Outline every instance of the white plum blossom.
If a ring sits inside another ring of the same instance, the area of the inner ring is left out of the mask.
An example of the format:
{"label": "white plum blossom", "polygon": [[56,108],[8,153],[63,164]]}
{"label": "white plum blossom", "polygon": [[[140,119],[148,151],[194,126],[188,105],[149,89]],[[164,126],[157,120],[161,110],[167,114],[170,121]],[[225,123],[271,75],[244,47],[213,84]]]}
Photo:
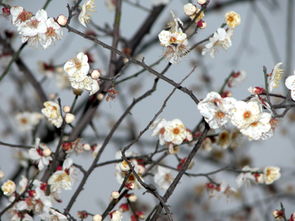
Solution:
{"label": "white plum blossom", "polygon": [[43,104],[45,108],[44,107],[41,111],[45,116],[48,120],[48,121],[58,128],[61,127],[63,120],[61,115],[60,108],[58,104],[52,101],[47,101]]}
{"label": "white plum blossom", "polygon": [[56,41],[61,39],[63,33],[61,28],[57,22],[55,22],[53,18],[48,18],[46,22],[46,31],[45,33],[41,33],[39,38],[41,39],[39,40],[41,45],[44,49],[48,48],[52,43]]}
{"label": "white plum blossom", "polygon": [[174,178],[170,169],[160,166],[158,166],[157,171],[154,176],[154,181],[158,186],[164,190],[167,190],[171,184],[173,182]]}
{"label": "white plum blossom", "polygon": [[74,89],[80,90],[84,90],[88,91],[91,95],[95,93],[99,90],[99,85],[97,80],[90,77],[88,74],[90,68],[87,55],[82,52],[80,52],[75,58],[71,59],[65,63],[64,68],[65,72],[68,74],[71,85]]}
{"label": "white plum blossom", "polygon": [[266,167],[263,172],[264,177],[264,181],[266,185],[271,184],[275,181],[279,179],[281,177],[280,168],[278,167]]}
{"label": "white plum blossom", "polygon": [[72,159],[68,158],[64,161],[64,162],[62,167],[57,169],[57,171],[51,175],[51,176],[48,181],[48,183],[52,192],[58,192],[63,189],[66,190],[70,190],[74,181],[75,171],[73,165],[72,167],[73,163]]}
{"label": "white plum blossom", "polygon": [[209,38],[209,43],[206,44],[205,47],[202,52],[202,55],[209,53],[212,58],[216,57],[215,56],[215,54],[218,48],[222,48],[226,50],[232,45],[231,39],[233,32],[230,28],[227,32],[224,28],[218,28],[216,32],[214,33],[212,37]]}
{"label": "white plum blossom", "polygon": [[[194,22],[198,24],[199,20],[200,22],[204,16],[205,16],[203,10],[201,13],[200,10],[202,9],[200,9],[193,4],[192,3],[188,3],[184,5],[183,9],[185,14],[190,17],[190,19],[194,21]],[[196,19],[196,15],[199,13],[198,17]]]}
{"label": "white plum blossom", "polygon": [[114,211],[110,213],[111,221],[122,221],[123,217],[121,212],[119,210],[115,210],[117,211]]}
{"label": "white plum blossom", "polygon": [[85,27],[87,27],[86,25],[89,21],[90,20],[90,16],[89,12],[94,12],[95,5],[94,1],[96,0],[87,0],[82,6],[81,11],[78,17],[79,22]]}
{"label": "white plum blossom", "polygon": [[212,129],[216,129],[222,127],[230,121],[231,117],[236,101],[235,99],[230,97],[222,98],[218,93],[213,91],[207,94],[206,98],[199,102],[198,107],[199,110],[201,114]]}
{"label": "white plum blossom", "polygon": [[256,101],[251,101],[247,102],[243,101],[237,101],[235,104],[235,111],[234,111],[232,116],[231,121],[233,125],[240,129],[248,127],[250,124],[259,120],[261,112],[262,112],[262,106]]}
{"label": "white plum blossom", "polygon": [[258,119],[250,124],[248,126],[241,129],[240,132],[245,135],[249,137],[249,139],[253,140],[257,140],[264,139],[268,138],[267,134],[271,131],[272,131],[272,128],[270,123],[271,119],[271,114],[269,113],[262,113],[259,115],[259,119]]}
{"label": "white plum blossom", "polygon": [[45,10],[41,9],[38,11],[37,11],[36,15],[32,17],[21,25],[18,29],[19,29],[19,32],[22,36],[22,41],[23,43],[29,41],[27,42],[31,45],[36,45],[39,43],[40,39],[40,35],[44,34],[47,30],[46,22],[47,20],[47,13]]}
{"label": "white plum blossom", "polygon": [[241,20],[240,15],[237,13],[233,11],[229,11],[231,12],[227,12],[225,15],[225,21],[229,28],[233,28],[232,29],[238,26],[239,24],[240,26]]}
{"label": "white plum blossom", "polygon": [[21,130],[22,131],[29,131],[33,129],[40,121],[43,117],[43,115],[37,112],[21,112],[17,114],[16,114],[15,118],[16,118],[17,125],[17,129]]}
{"label": "white plum blossom", "polygon": [[295,72],[294,70],[294,74],[287,77],[285,81],[285,85],[291,92],[291,97],[295,102]]}
{"label": "white plum blossom", "polygon": [[238,85],[245,79],[247,74],[246,73],[245,71],[239,71],[232,73],[230,79],[228,81],[227,85],[230,87],[234,87]]}
{"label": "white plum blossom", "polygon": [[275,65],[269,78],[269,90],[270,92],[274,89],[279,87],[279,84],[281,79],[284,72],[284,70],[280,67],[282,66],[282,62],[280,62]]}
{"label": "white plum blossom", "polygon": [[11,180],[8,180],[2,184],[1,189],[4,195],[9,196],[13,194],[15,192],[16,188],[16,187],[15,183]]}
{"label": "white plum blossom", "polygon": [[53,209],[50,209],[48,217],[46,220],[51,221],[67,221],[68,219],[66,216],[60,213]]}
{"label": "white plum blossom", "polygon": [[168,59],[170,63],[174,64],[179,62],[179,59],[183,56],[188,52],[187,47],[188,46],[187,35],[183,32],[181,27],[179,26],[183,24],[181,20],[178,18],[172,13],[173,18],[174,20],[171,27],[170,26],[170,30],[162,30],[158,35],[159,40],[161,45],[165,47],[166,47],[166,52],[165,50],[164,56]]}
{"label": "white plum blossom", "polygon": [[[82,52],[79,52],[76,57],[71,59],[65,63],[64,68],[65,72],[69,74],[69,76],[73,78],[72,80],[80,81],[84,79],[84,75],[85,77],[88,73],[90,68],[88,61],[88,56]],[[81,74],[76,76],[75,75],[76,73]]]}
{"label": "white plum blossom", "polygon": [[192,135],[191,133],[179,119],[175,119],[171,121],[167,121],[164,119],[160,120],[157,120],[151,127],[151,129],[154,129],[152,135],[153,136],[158,135],[159,137],[159,141],[161,145],[168,144],[180,145],[181,144],[185,141],[191,141],[192,139]]}
{"label": "white plum blossom", "polygon": [[12,24],[16,25],[17,27],[25,22],[30,19],[33,15],[32,13],[27,11],[23,9],[23,7],[18,6],[14,6],[10,8],[10,12],[12,17]]}
{"label": "white plum blossom", "polygon": [[40,171],[49,164],[49,163],[52,159],[51,155],[50,157],[51,152],[50,148],[45,145],[46,144],[40,143],[40,138],[37,138],[35,144],[35,148],[31,148],[29,151],[29,156],[31,160],[39,162],[38,163],[38,168]]}

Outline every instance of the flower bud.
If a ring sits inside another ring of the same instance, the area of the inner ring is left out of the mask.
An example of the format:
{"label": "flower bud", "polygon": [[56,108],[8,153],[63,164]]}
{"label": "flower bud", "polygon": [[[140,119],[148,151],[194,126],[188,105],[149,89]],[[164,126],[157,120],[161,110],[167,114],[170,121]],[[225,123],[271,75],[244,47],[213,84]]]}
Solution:
{"label": "flower bud", "polygon": [[65,113],[69,113],[71,109],[71,107],[69,106],[65,106],[64,105],[63,110]]}
{"label": "flower bud", "polygon": [[62,26],[65,26],[67,23],[68,18],[67,17],[63,15],[59,15],[57,19],[57,23]]}
{"label": "flower bud", "polygon": [[104,97],[105,96],[101,93],[97,95],[97,99],[100,101],[102,101]]}
{"label": "flower bud", "polygon": [[15,191],[16,190],[16,186],[14,182],[10,180],[7,180],[6,182],[2,184],[1,189],[2,190],[4,195],[8,196],[12,195]]}
{"label": "flower bud", "polygon": [[111,195],[113,199],[118,199],[120,195],[120,193],[116,191],[114,191],[114,193],[113,191]]}
{"label": "flower bud", "polygon": [[75,119],[75,115],[71,114],[72,113],[67,113],[65,116],[65,122],[69,124],[73,122]]}
{"label": "flower bud", "polygon": [[93,216],[92,221],[101,221],[102,220],[102,216],[99,214],[97,214]]}
{"label": "flower bud", "polygon": [[49,148],[45,148],[42,153],[43,153],[44,156],[47,157],[51,155],[51,150]]}
{"label": "flower bud", "polygon": [[100,72],[97,70],[93,70],[91,74],[91,78],[95,80],[99,79],[100,75]]}

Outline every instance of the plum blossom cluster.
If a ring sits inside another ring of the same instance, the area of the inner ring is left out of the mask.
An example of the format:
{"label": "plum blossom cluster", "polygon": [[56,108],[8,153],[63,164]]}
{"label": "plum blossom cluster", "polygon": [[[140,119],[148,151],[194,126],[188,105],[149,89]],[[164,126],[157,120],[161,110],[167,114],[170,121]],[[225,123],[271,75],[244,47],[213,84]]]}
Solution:
{"label": "plum blossom cluster", "polygon": [[175,120],[168,121],[164,119],[158,119],[151,127],[153,130],[152,136],[156,136],[156,134],[159,138],[159,143],[162,145],[167,145],[169,149],[169,152],[172,153],[174,152],[174,147],[180,145],[185,142],[189,142],[192,141],[192,135],[190,131],[186,128],[182,121],[178,119],[173,119]]}
{"label": "plum blossom cluster", "polygon": [[183,32],[182,28],[183,24],[181,20],[178,18],[172,13],[173,19],[173,21],[169,30],[163,30],[159,33],[158,37],[161,45],[165,47],[166,49],[164,56],[168,59],[170,63],[174,64],[179,62],[180,58],[185,55],[188,51],[187,50],[188,43],[187,39],[187,35]]}
{"label": "plum blossom cluster", "polygon": [[6,181],[1,187],[4,194],[9,197],[9,201],[13,202],[17,200],[13,205],[13,207],[9,210],[11,215],[11,220],[23,220],[32,221],[34,220],[31,215],[33,214],[43,220],[45,219],[54,220],[67,220],[65,216],[61,214],[52,208],[52,206],[55,201],[54,197],[47,194],[48,184],[42,182],[36,179],[30,183],[26,177],[22,176],[17,187],[14,182],[10,180]]}
{"label": "plum blossom cluster", "polygon": [[47,101],[43,103],[44,107],[41,111],[43,114],[48,120],[51,123],[56,127],[58,128],[61,127],[63,120],[62,115],[61,117],[61,112],[60,108],[58,104],[52,101]]}
{"label": "plum blossom cluster", "polygon": [[261,140],[267,139],[273,135],[273,120],[271,114],[263,111],[263,107],[260,101],[256,97],[248,101],[238,101],[231,97],[227,97],[223,98],[216,92],[211,92],[198,104],[198,108],[201,114],[212,129],[215,129],[223,127],[229,122],[240,130],[240,132],[252,140]]}
{"label": "plum blossom cluster", "polygon": [[277,180],[281,177],[280,168],[271,166],[272,167],[266,167],[262,170],[261,170],[258,168],[251,168],[248,166],[244,166],[246,167],[243,167],[240,174],[236,179],[236,181],[239,187],[243,185],[243,184],[256,183],[264,184],[268,185],[273,183],[273,182]]}
{"label": "plum blossom cluster", "polygon": [[[118,182],[122,184],[127,175],[128,177],[128,178],[125,183],[125,187],[132,190],[133,189],[137,189],[141,187],[140,183],[138,181],[133,173],[130,173],[130,169],[131,170],[127,161],[123,160],[123,161],[117,164],[116,165],[116,170],[115,174]],[[132,152],[127,152],[125,153],[126,157],[131,157],[135,159],[130,159],[129,161],[132,165],[134,167],[134,171],[140,176],[143,181],[142,175],[144,174],[145,170],[145,166],[142,161],[143,160],[137,159],[136,158],[136,154]],[[116,159],[120,159],[123,157],[122,156],[121,152],[117,152],[116,155]]]}
{"label": "plum blossom cluster", "polygon": [[82,91],[84,90],[88,91],[90,95],[95,94],[99,89],[98,78],[100,77],[100,73],[98,70],[94,70],[91,74],[91,76],[88,76],[89,70],[90,70],[90,66],[88,62],[88,56],[82,52],[79,52],[76,57],[71,59],[65,63],[64,68],[64,70],[67,74],[68,75],[71,86],[74,90]]}
{"label": "plum blossom cluster", "polygon": [[45,49],[47,48],[56,41],[61,39],[62,35],[62,30],[58,23],[52,18],[48,18],[46,11],[42,9],[38,10],[34,16],[32,12],[26,11],[23,7],[19,6],[10,7],[10,11],[12,19],[12,23],[16,26],[19,33],[22,37],[22,42],[28,42],[29,45],[36,46],[41,45]]}
{"label": "plum blossom cluster", "polygon": [[218,28],[216,32],[214,33],[212,37],[209,38],[209,41],[205,46],[202,52],[202,55],[209,53],[212,58],[214,58],[216,53],[219,48],[222,48],[226,50],[232,45],[231,39],[232,37],[234,28],[238,26],[239,25],[241,21],[240,16],[239,14],[233,11],[232,11],[225,14],[225,21],[228,27],[229,28]]}

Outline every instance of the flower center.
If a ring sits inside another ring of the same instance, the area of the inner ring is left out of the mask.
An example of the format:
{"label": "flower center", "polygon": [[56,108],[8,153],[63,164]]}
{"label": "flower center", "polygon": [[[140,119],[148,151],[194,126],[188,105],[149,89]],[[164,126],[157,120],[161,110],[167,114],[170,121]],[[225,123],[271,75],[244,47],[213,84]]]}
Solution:
{"label": "flower center", "polygon": [[244,119],[249,119],[251,116],[251,112],[250,111],[246,111],[246,113],[245,111],[243,115]]}
{"label": "flower center", "polygon": [[171,182],[173,178],[172,177],[170,173],[166,173],[168,174],[165,174],[164,179],[166,182]]}
{"label": "flower center", "polygon": [[54,28],[53,27],[50,27],[48,28],[47,29],[46,35],[49,37],[53,37],[56,36],[56,33]]}
{"label": "flower center", "polygon": [[26,118],[21,118],[20,120],[21,124],[25,124],[24,125],[28,123],[28,119]]}
{"label": "flower center", "polygon": [[19,21],[24,22],[26,21],[32,17],[32,13],[24,11],[23,11],[18,15],[17,20],[21,20]]}
{"label": "flower center", "polygon": [[175,43],[177,41],[176,37],[171,37],[170,39],[170,43]]}
{"label": "flower center", "polygon": [[173,133],[177,135],[178,134],[180,133],[180,129],[178,128],[174,128],[173,131]]}
{"label": "flower center", "polygon": [[78,69],[80,69],[82,66],[81,62],[77,59],[74,59],[75,68]]}
{"label": "flower center", "polygon": [[221,118],[220,119],[225,117],[225,113],[221,112],[223,111],[217,111],[219,112],[215,112],[217,113],[215,114],[217,118]]}

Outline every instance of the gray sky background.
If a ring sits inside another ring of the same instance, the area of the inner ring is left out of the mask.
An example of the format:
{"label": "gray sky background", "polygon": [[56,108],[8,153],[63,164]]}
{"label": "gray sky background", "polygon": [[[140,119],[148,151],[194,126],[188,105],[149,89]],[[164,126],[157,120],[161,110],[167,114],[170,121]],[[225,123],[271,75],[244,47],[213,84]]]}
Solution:
{"label": "gray sky background", "polygon": [[[167,72],[167,76],[178,82],[191,71],[190,61],[203,60],[213,81],[214,86],[218,91],[226,76],[233,70],[244,70],[248,73],[246,80],[240,85],[232,90],[234,98],[242,99],[249,95],[247,89],[251,86],[263,86],[262,66],[265,65],[270,71],[276,63],[286,61],[285,41],[287,28],[291,28],[286,24],[287,0],[279,0],[279,6],[269,9],[267,5],[271,0],[260,0],[257,4],[266,18],[275,41],[275,45],[279,52],[280,60],[274,60],[264,32],[260,23],[252,8],[248,3],[238,4],[210,14],[204,18],[208,26],[195,37],[193,43],[201,40],[216,30],[223,23],[224,15],[227,11],[233,10],[241,14],[242,23],[235,31],[232,41],[233,45],[228,51],[219,51],[214,59],[207,55],[203,57],[197,56],[194,52],[184,58],[180,64],[174,66]],[[294,167],[295,157],[294,141],[280,134],[280,128],[286,127],[292,137],[295,126],[289,126],[287,121],[283,120],[273,138],[263,142],[251,142],[247,147],[254,160],[254,167],[261,167],[275,165],[288,168]],[[106,167],[95,170],[73,208],[72,213],[80,209],[85,209],[94,213],[101,213],[106,206],[99,207],[98,203],[108,203],[110,193],[119,187],[114,175],[114,164]],[[27,48],[23,51],[22,56],[25,61],[31,68],[39,80],[44,76],[39,72],[36,62],[40,60],[45,61],[51,58],[56,64],[60,64],[73,57],[79,52],[90,46],[92,43],[64,31],[64,38],[53,46],[46,50]],[[188,128],[192,128],[201,117],[194,102],[187,96],[177,91],[161,115],[165,119],[170,120],[176,118],[181,119]],[[132,112],[132,116],[138,124],[138,132],[150,121],[172,89],[170,85],[161,81],[155,94],[136,106]],[[128,37],[134,32],[148,14],[127,4],[123,4],[121,35]],[[167,7],[150,34],[145,40],[156,34],[163,28],[166,21],[171,18],[169,11],[173,10],[177,16],[183,17],[182,7],[185,1],[173,0]],[[106,9],[103,0],[96,0],[97,9],[93,16],[93,21],[101,26],[105,23],[112,25],[114,13]],[[0,154],[0,168],[9,174],[13,169],[11,158],[13,151],[7,148],[1,147]],[[174,202],[183,192],[184,188],[190,189],[195,185],[206,181],[201,178],[191,179],[184,178],[169,202]],[[73,1],[53,0],[47,11],[49,16],[55,17],[62,13],[67,14],[66,3]],[[2,89],[0,93],[2,104],[6,104],[11,96],[17,96],[8,76],[1,84]],[[44,3],[39,0],[20,0],[11,2],[15,5],[19,5],[35,13]],[[158,44],[144,54],[145,62],[149,64],[160,58],[164,49]],[[103,110],[116,118],[122,113],[122,106],[116,101],[103,104]],[[151,87],[153,76],[146,72],[140,78],[133,81],[134,85],[139,84],[145,89]],[[202,68],[197,67],[196,71],[183,85],[194,88],[198,83]],[[114,159],[115,149],[121,148],[110,143],[102,157],[101,161]],[[73,97],[70,91],[59,92],[63,104],[71,104]],[[193,171],[209,172],[212,167],[206,165],[202,165],[201,161],[197,161]],[[108,132],[105,121],[98,119],[95,124],[99,132],[104,134]],[[47,80],[44,85],[49,93],[56,93],[57,89],[53,80]],[[130,102],[132,98],[124,82],[120,88],[120,93]],[[91,157],[83,157],[76,160],[87,167],[92,159]],[[66,204],[76,186],[70,191],[66,191],[63,196]],[[7,26],[14,30],[14,27],[7,25],[8,22],[1,18],[0,23],[0,30]],[[2,140],[14,143],[18,142],[14,136],[0,138]],[[107,70],[105,64],[99,60],[94,67]],[[128,70],[128,74],[134,73],[141,68],[134,67]],[[157,66],[156,70],[161,70],[168,61],[162,61],[161,65]],[[197,93],[197,97],[203,98],[208,91]],[[150,6],[150,0],[141,0],[143,5]],[[8,114],[9,106],[2,105],[2,109]],[[142,199],[154,200],[147,193]],[[285,91],[282,83],[280,87],[276,92]],[[150,138],[151,133],[147,132],[144,138]],[[20,39],[16,39],[15,45],[20,45]],[[78,30],[84,30],[82,26],[77,24]],[[139,147],[135,145],[132,149],[136,152]],[[290,206],[286,205],[288,212],[292,212]],[[110,39],[102,38],[105,42],[110,43]],[[294,51],[294,44],[288,46]],[[104,54],[109,55],[108,51],[103,50]],[[62,209],[63,205],[57,207]],[[92,130],[88,130],[89,135]],[[232,202],[228,202],[230,207]],[[212,4],[216,1],[212,0]]]}

